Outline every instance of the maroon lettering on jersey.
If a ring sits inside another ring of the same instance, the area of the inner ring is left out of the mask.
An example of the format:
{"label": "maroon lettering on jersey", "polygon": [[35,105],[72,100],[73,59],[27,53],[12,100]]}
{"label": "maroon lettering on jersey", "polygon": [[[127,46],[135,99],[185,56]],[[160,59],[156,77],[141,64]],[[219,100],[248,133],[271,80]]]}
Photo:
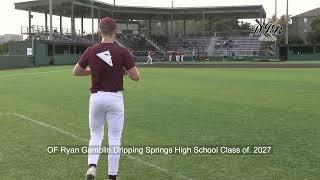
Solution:
{"label": "maroon lettering on jersey", "polygon": [[78,63],[84,70],[89,65],[91,72],[91,83],[92,81],[91,93],[95,93],[98,91],[115,92],[119,91],[123,91],[123,81],[124,69],[129,70],[135,66],[133,59],[129,52],[126,48],[119,47],[119,46],[113,43],[102,43],[95,46],[87,48],[81,57]]}

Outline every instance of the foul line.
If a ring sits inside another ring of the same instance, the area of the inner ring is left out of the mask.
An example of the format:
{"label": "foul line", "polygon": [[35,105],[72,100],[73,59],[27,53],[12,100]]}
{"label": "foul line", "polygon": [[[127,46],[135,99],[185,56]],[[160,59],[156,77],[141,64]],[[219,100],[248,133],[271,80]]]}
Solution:
{"label": "foul line", "polygon": [[72,70],[70,69],[67,70],[63,70],[51,71],[47,71],[37,72],[29,73],[13,74],[4,75],[0,75],[0,78],[7,77],[13,77],[20,76],[31,75],[44,74],[51,73],[55,73],[67,71],[70,71],[70,74]]}
{"label": "foul line", "polygon": [[[58,128],[33,119],[17,113],[1,113],[0,111],[0,116],[3,115],[12,115],[28,121],[32,122],[41,126],[48,127],[46,128],[52,129],[61,133],[69,136],[82,141],[87,142],[88,142],[88,140],[80,137],[69,132],[62,130]],[[151,168],[153,168],[166,173],[170,175],[178,177],[182,179],[191,180],[193,179],[180,174],[172,172],[166,169],[151,163],[147,162],[135,157],[128,155],[124,155],[127,157],[132,160],[134,160]]]}

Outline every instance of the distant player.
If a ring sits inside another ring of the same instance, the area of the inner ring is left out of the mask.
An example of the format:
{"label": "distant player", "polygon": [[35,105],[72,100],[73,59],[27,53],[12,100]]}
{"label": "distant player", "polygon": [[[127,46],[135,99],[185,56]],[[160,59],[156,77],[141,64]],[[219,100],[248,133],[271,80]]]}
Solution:
{"label": "distant player", "polygon": [[[172,50],[172,57],[175,58],[176,56],[176,51],[174,50]],[[174,59],[171,60],[174,61]]]}
{"label": "distant player", "polygon": [[152,58],[152,53],[151,49],[148,53],[147,58],[147,62],[145,63],[149,63],[152,64],[153,59]]}
{"label": "distant player", "polygon": [[169,50],[168,53],[169,62],[171,62],[172,61],[173,51],[171,50]]}
{"label": "distant player", "polygon": [[195,47],[194,49],[193,47],[192,54],[192,60],[195,61],[196,53]]}
{"label": "distant player", "polygon": [[132,55],[133,60],[136,61],[136,58],[134,54],[133,55],[133,50],[131,48],[130,51],[129,50],[131,57]]}
{"label": "distant player", "polygon": [[223,61],[226,61],[229,55],[229,54],[228,50],[225,50],[224,53]]}
{"label": "distant player", "polygon": [[178,51],[177,50],[175,56],[176,54],[176,62],[179,62],[180,60],[180,52]]}
{"label": "distant player", "polygon": [[[102,42],[96,46],[90,47],[86,50],[73,70],[73,74],[76,76],[91,76],[92,83],[89,110],[89,119],[90,137],[89,147],[92,151],[88,153],[88,168],[86,176],[87,180],[95,179],[96,175],[96,167],[98,163],[99,153],[104,134],[104,128],[105,122],[107,122],[108,128],[108,140],[110,151],[108,155],[108,179],[114,180],[117,179],[119,165],[120,153],[116,150],[120,148],[122,132],[124,121],[123,85],[123,78],[124,74],[128,74],[129,78],[135,81],[140,80],[140,75],[128,50],[117,45],[113,41],[116,35],[116,22],[111,18],[103,18],[99,25],[99,32],[102,37]],[[89,65],[90,69],[86,69]]]}
{"label": "distant player", "polygon": [[184,51],[180,51],[180,59],[182,63],[184,60]]}
{"label": "distant player", "polygon": [[204,59],[205,61],[209,61],[208,52],[205,52],[204,55]]}

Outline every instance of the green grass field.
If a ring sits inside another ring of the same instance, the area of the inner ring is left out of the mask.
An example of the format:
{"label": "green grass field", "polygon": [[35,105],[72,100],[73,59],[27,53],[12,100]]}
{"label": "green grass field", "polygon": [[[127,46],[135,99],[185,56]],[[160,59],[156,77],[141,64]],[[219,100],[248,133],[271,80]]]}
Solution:
{"label": "green grass field", "polygon": [[[126,145],[172,145],[176,144],[187,145],[272,145],[274,153],[267,155],[186,155],[154,156],[146,155],[122,156],[119,175],[122,180],[132,179],[151,180],[165,179],[262,180],[284,180],[320,179],[320,75],[320,69],[175,69],[141,68],[142,80],[137,83],[126,79],[125,88],[126,119],[122,142]],[[1,179],[9,180],[18,179],[42,180],[47,179],[83,179],[87,168],[87,155],[51,155],[47,153],[47,145],[86,145],[89,135],[87,118],[88,114],[89,78],[76,78],[71,75],[72,66],[62,66],[0,71],[0,169]],[[106,155],[101,155],[98,168],[98,180],[106,177]]]}

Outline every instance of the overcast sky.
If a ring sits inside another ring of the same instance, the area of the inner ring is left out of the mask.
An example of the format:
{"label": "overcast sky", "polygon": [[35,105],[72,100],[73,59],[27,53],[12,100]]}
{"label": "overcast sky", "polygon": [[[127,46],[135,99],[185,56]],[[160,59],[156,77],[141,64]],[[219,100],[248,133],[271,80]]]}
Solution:
{"label": "overcast sky", "polygon": [[[28,16],[26,11],[20,11],[14,9],[14,2],[22,2],[28,0],[1,0],[0,13],[0,22],[1,26],[0,30],[0,34],[20,34],[21,30],[21,26],[28,26]],[[249,5],[263,5],[267,13],[267,16],[270,17],[274,14],[274,10],[275,0],[210,0],[174,0],[174,7],[191,6],[226,6]],[[296,15],[315,8],[320,7],[320,0],[289,0],[289,14]],[[152,6],[171,7],[171,0],[116,0],[116,4],[121,5],[148,6]],[[44,25],[44,15],[38,14],[34,14],[33,25]],[[278,0],[278,14],[285,14],[286,8],[286,0]],[[59,18],[54,16],[53,21],[53,25],[57,27],[59,26]],[[64,25],[66,28],[70,28],[70,19],[64,19]],[[90,28],[90,21],[85,20],[86,25],[84,27],[88,27],[87,32]],[[109,3],[113,3],[113,0],[98,0]],[[76,28],[79,28],[80,21],[78,20],[76,23]]]}

